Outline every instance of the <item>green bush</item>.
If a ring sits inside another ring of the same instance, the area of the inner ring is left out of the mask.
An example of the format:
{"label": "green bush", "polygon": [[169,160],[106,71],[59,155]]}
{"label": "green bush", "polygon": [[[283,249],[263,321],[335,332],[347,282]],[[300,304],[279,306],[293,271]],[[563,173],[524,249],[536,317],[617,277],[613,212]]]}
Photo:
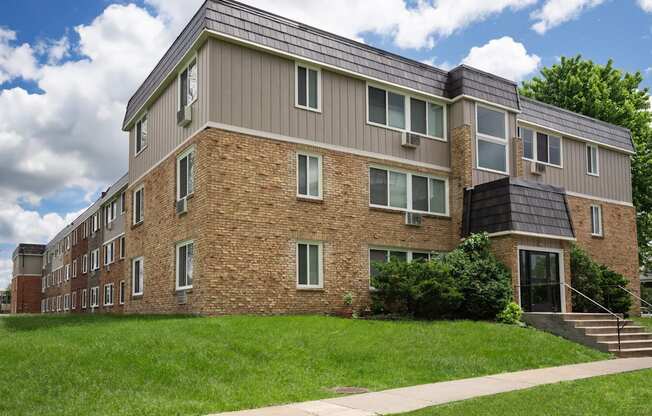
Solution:
{"label": "green bush", "polygon": [[[628,282],[623,276],[592,260],[588,253],[574,244],[571,249],[571,272],[572,278],[571,283],[574,288],[614,312],[619,313],[627,313],[632,305],[632,300],[629,294],[617,286],[627,287]],[[572,298],[573,312],[603,312],[603,310],[581,295],[573,292]]]}
{"label": "green bush", "polygon": [[504,324],[515,325],[520,323],[521,321],[523,311],[519,305],[514,302],[510,302],[505,308],[504,310],[500,312],[497,316],[497,321]]}
{"label": "green bush", "polygon": [[408,263],[392,259],[386,263],[375,263],[374,268],[378,271],[371,281],[375,289],[373,294],[374,312],[406,314],[425,319],[458,318],[493,320],[512,299],[511,276],[505,266],[501,264],[489,250],[489,237],[485,234],[478,234],[470,237],[451,253],[434,257],[428,262],[419,261]]}
{"label": "green bush", "polygon": [[643,299],[649,303],[652,303],[652,286],[642,285],[641,286],[641,295],[642,299]]}

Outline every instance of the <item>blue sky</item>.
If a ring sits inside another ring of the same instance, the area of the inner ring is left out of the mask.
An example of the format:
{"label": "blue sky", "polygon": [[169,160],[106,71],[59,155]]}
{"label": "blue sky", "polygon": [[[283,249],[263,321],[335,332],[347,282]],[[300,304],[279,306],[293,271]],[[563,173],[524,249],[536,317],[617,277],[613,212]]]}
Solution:
{"label": "blue sky", "polygon": [[[202,0],[144,0],[134,1],[88,0],[5,0],[0,3],[0,196],[0,287],[8,281],[9,254],[18,241],[44,242],[94,200],[101,191],[127,170],[127,138],[120,125],[126,102],[191,16]],[[331,0],[326,10],[322,0],[244,0],[258,7],[421,61],[448,68],[464,62],[518,81],[535,76],[542,66],[553,65],[559,57],[580,54],[601,64],[613,57],[616,66],[626,71],[640,71],[645,75],[644,87],[652,87],[652,0],[406,0]]]}

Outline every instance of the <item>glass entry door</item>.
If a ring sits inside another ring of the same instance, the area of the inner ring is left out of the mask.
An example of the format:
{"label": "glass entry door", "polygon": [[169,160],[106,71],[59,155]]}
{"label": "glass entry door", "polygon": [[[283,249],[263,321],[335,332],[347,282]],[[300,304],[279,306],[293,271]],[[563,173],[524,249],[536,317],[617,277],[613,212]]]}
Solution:
{"label": "glass entry door", "polygon": [[559,269],[559,253],[528,250],[519,250],[520,274],[520,285],[521,305],[524,311],[529,312],[561,312],[561,293]]}

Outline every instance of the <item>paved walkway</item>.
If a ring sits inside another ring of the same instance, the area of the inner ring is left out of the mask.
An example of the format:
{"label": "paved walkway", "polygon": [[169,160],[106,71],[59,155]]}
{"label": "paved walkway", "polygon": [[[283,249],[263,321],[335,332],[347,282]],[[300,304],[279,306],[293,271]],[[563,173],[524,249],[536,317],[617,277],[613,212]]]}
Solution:
{"label": "paved walkway", "polygon": [[407,412],[436,405],[483,396],[529,388],[541,385],[652,368],[652,357],[638,358],[616,359],[597,362],[523,371],[408,387],[307,402],[249,410],[216,414],[211,416],[372,416]]}

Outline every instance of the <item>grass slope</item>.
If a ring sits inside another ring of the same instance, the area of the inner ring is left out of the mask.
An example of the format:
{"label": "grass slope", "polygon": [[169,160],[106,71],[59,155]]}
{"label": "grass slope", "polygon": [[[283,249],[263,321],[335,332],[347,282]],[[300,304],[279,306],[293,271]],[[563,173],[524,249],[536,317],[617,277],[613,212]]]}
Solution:
{"label": "grass slope", "polygon": [[189,317],[32,316],[0,318],[0,353],[4,383],[0,383],[0,414],[23,415],[41,414],[64,415],[94,414],[193,415],[314,399],[332,396],[326,389],[336,386],[362,386],[374,390],[511,371],[603,359],[606,355],[536,330],[479,322],[391,322],[348,320],[316,316],[193,318]]}
{"label": "grass slope", "polygon": [[467,416],[484,415],[518,416],[522,415],[535,416],[569,415],[634,416],[646,415],[650,412],[652,400],[652,369],[637,372],[606,376],[570,382],[566,382],[538,387],[527,390],[519,391],[484,397],[430,408],[403,415],[407,416],[442,416],[463,415]]}

